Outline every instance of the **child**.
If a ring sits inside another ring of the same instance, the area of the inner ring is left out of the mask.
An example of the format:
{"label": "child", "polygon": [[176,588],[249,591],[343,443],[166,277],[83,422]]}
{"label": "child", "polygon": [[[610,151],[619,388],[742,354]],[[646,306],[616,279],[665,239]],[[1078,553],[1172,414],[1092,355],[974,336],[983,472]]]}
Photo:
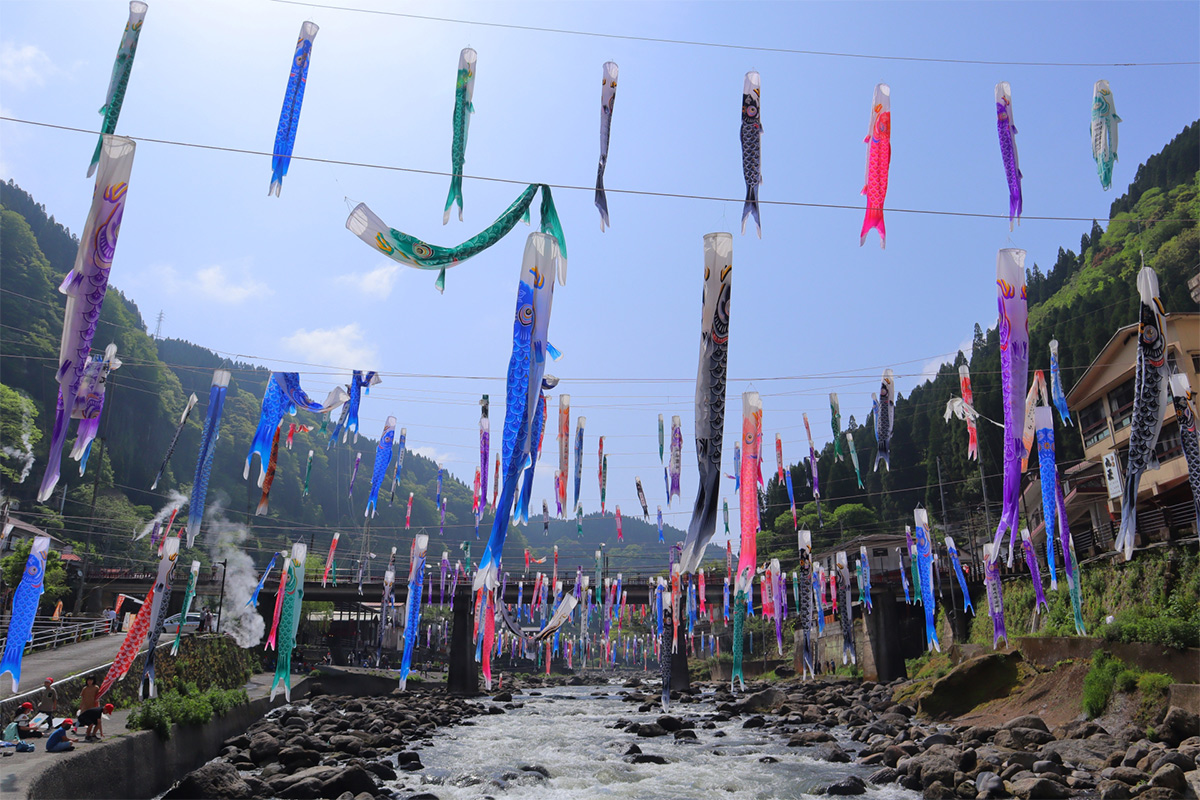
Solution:
{"label": "child", "polygon": [[33,728],[33,704],[30,702],[23,702],[20,708],[20,712],[15,720],[17,727],[17,734],[19,738],[42,738],[42,732]]}
{"label": "child", "polygon": [[74,723],[70,718],[65,718],[50,735],[46,743],[46,752],[64,752],[74,750],[73,743],[76,740],[71,739],[68,732]]}
{"label": "child", "polygon": [[98,706],[83,711],[80,715],[77,724],[81,726],[86,726],[85,737],[84,741],[95,741],[103,739],[103,715],[111,715],[114,709],[113,703],[104,705],[103,710]]}

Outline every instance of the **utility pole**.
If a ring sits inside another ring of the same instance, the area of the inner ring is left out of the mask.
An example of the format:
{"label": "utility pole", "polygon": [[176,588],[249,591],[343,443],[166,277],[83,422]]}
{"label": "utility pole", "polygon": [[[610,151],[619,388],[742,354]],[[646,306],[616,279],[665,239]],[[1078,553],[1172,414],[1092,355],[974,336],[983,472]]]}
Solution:
{"label": "utility pole", "polygon": [[165,316],[164,312],[160,310],[157,315],[156,321],[156,325],[153,337],[156,340],[161,339],[161,334],[162,326]]}
{"label": "utility pole", "polygon": [[219,599],[218,614],[215,628],[215,632],[220,632],[224,596],[227,571],[227,558],[221,562],[222,568],[222,572],[221,593]]}
{"label": "utility pole", "polygon": [[82,605],[87,572],[90,561],[91,542],[95,526],[95,512],[97,501],[99,481],[102,471],[106,437],[100,437],[100,447],[96,469],[93,482],[93,490],[89,515],[89,522],[83,559],[81,566],[80,580],[74,604],[74,613],[78,614],[82,613]]}

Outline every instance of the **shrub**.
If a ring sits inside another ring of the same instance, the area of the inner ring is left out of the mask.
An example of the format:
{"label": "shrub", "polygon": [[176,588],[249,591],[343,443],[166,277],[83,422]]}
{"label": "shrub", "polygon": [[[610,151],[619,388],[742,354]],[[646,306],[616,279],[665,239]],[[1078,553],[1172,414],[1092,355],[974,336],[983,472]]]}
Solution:
{"label": "shrub", "polygon": [[211,689],[203,692],[197,691],[194,683],[190,682],[184,684],[184,693],[173,690],[162,693],[159,697],[150,699],[133,708],[130,712],[125,725],[130,730],[153,730],[163,739],[169,739],[172,724],[201,725],[210,721],[215,714],[222,716],[235,706],[247,703],[248,699],[244,690],[238,689],[229,690]]}
{"label": "shrub", "polygon": [[1082,700],[1083,710],[1089,718],[1094,718],[1103,714],[1109,703],[1117,676],[1123,669],[1123,663],[1105,651],[1097,651],[1093,656],[1091,668],[1084,679]]}

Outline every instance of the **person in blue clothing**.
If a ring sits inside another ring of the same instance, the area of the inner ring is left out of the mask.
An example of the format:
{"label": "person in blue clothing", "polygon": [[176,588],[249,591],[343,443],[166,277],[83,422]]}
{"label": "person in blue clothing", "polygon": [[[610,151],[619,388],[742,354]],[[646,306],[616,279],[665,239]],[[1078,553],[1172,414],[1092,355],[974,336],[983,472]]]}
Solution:
{"label": "person in blue clothing", "polygon": [[74,750],[73,742],[76,740],[71,739],[68,732],[74,723],[72,719],[68,718],[63,720],[55,730],[50,735],[46,743],[46,752],[64,752]]}

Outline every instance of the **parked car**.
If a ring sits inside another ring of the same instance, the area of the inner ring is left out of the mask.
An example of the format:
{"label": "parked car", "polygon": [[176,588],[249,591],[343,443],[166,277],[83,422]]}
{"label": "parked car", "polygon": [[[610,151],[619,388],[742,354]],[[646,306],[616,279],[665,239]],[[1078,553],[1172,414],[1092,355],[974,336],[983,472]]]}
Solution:
{"label": "parked car", "polygon": [[[202,619],[202,614],[197,612],[193,612],[188,614],[186,622],[183,624],[182,633],[186,635],[195,633],[199,627]],[[164,624],[163,631],[164,634],[175,634],[180,623],[180,614],[176,614],[167,618]]]}

